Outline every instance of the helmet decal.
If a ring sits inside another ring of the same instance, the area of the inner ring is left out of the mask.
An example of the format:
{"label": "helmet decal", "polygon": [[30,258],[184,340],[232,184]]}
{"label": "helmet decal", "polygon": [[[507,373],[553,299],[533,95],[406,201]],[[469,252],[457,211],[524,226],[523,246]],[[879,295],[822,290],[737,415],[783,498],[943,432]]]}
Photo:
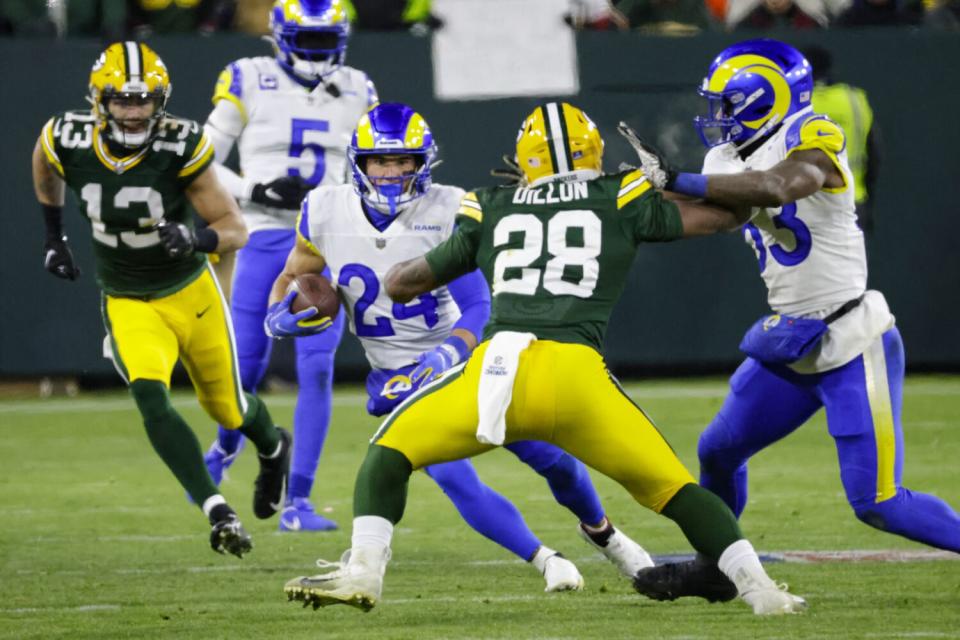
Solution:
{"label": "helmet decal", "polygon": [[812,72],[809,64],[798,50],[784,43],[770,39],[756,39],[742,42],[727,48],[713,61],[698,93],[707,100],[707,112],[693,120],[705,145],[709,147],[731,142],[742,148],[765,137],[790,116],[809,107],[812,93]]}

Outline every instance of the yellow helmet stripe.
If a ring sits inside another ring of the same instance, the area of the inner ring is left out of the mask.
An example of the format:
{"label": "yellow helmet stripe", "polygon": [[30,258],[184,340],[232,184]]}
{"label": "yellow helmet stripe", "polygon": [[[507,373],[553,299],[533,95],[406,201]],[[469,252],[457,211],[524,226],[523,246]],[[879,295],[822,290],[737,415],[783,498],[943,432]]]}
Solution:
{"label": "yellow helmet stripe", "polygon": [[357,137],[357,146],[362,149],[372,149],[374,146],[374,141],[372,129],[368,113],[364,114],[361,118],[358,124],[356,133]]}
{"label": "yellow helmet stripe", "polygon": [[566,173],[572,170],[572,161],[567,141],[566,124],[562,112],[562,104],[552,102],[545,105],[545,122],[551,150],[551,158],[554,164],[555,173]]}

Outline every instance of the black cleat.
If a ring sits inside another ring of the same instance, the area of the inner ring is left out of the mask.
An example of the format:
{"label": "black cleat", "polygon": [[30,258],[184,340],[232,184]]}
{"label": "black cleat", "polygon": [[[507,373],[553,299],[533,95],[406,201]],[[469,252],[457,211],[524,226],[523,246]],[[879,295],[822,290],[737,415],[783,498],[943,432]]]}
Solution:
{"label": "black cleat", "polygon": [[280,433],[281,449],[279,454],[274,458],[266,459],[259,455],[260,471],[255,481],[253,500],[253,511],[258,519],[267,519],[282,509],[284,502],[291,455],[291,435],[284,428],[276,427]]}
{"label": "black cleat", "polygon": [[228,552],[242,558],[244,553],[251,551],[253,546],[251,536],[246,532],[235,513],[229,512],[222,519],[212,522],[212,529],[210,537],[211,548],[217,552],[223,554]]}
{"label": "black cleat", "polygon": [[733,582],[721,572],[715,563],[698,556],[695,560],[661,565],[642,569],[632,578],[635,590],[651,599],[662,601],[671,601],[681,597],[700,597],[712,602],[727,602],[737,597],[738,591]]}

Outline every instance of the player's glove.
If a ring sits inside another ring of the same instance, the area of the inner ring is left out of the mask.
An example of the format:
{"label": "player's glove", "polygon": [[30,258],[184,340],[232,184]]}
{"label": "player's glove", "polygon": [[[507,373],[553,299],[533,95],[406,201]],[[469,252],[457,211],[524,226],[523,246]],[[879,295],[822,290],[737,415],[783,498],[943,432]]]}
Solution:
{"label": "player's glove", "polygon": [[495,168],[490,170],[490,175],[504,181],[502,186],[511,187],[521,186],[525,181],[525,177],[515,157],[509,154],[504,154],[502,157],[505,167],[501,168]]}
{"label": "player's glove", "polygon": [[45,269],[58,278],[65,279],[72,281],[80,277],[81,273],[80,268],[76,265],[71,252],[67,244],[67,237],[63,236],[59,238],[48,238],[44,245],[44,265]]}
{"label": "player's glove", "polygon": [[265,184],[261,183],[255,184],[252,190],[250,198],[253,202],[269,207],[292,210],[299,210],[302,201],[312,188],[306,180],[299,176],[284,176]]}
{"label": "player's glove", "polygon": [[622,120],[618,125],[617,130],[635,150],[640,161],[641,168],[654,188],[670,190],[674,186],[678,172],[672,168],[665,158],[656,148],[640,139],[634,130]]}
{"label": "player's glove", "polygon": [[312,335],[322,332],[333,324],[333,319],[329,317],[320,317],[316,307],[309,307],[294,314],[291,309],[291,303],[298,292],[290,291],[281,301],[269,306],[264,322],[265,333],[272,338],[279,338]]}
{"label": "player's glove", "polygon": [[195,252],[211,253],[216,250],[219,241],[219,237],[216,231],[208,227],[196,230],[182,223],[165,220],[157,224],[155,228],[159,235],[160,242],[168,256],[172,258],[177,258],[189,256]]}
{"label": "player's glove", "polygon": [[438,377],[445,371],[465,360],[470,350],[465,341],[457,336],[449,336],[443,343],[419,355],[415,361],[417,365],[410,373],[409,377],[414,388],[418,388],[428,383]]}

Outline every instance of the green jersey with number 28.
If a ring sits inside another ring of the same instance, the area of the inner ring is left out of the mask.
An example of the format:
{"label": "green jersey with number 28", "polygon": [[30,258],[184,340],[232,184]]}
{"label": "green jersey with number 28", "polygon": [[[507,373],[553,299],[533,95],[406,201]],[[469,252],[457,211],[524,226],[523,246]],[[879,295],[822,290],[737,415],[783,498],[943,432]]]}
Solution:
{"label": "green jersey with number 28", "polygon": [[184,190],[213,160],[213,145],[196,122],[168,117],[158,124],[159,134],[146,146],[125,157],[116,157],[107,145],[92,113],[88,111],[73,111],[51,118],[42,129],[41,142],[47,160],[79,198],[81,211],[91,224],[98,283],[107,294],[119,296],[158,297],[170,294],[192,281],[206,265],[206,256],[202,254],[173,258],[167,257],[154,226],[163,219],[192,226],[192,217]]}
{"label": "green jersey with number 28", "polygon": [[444,282],[480,267],[492,291],[492,313],[484,333],[485,339],[503,330],[532,332],[540,339],[586,344],[600,351],[611,310],[621,294],[638,245],[642,242],[670,241],[683,235],[678,207],[653,190],[640,169],[590,180],[571,182],[554,181],[531,188],[485,188],[466,194],[458,212],[457,227],[452,237],[428,253],[426,259],[435,275]]}

